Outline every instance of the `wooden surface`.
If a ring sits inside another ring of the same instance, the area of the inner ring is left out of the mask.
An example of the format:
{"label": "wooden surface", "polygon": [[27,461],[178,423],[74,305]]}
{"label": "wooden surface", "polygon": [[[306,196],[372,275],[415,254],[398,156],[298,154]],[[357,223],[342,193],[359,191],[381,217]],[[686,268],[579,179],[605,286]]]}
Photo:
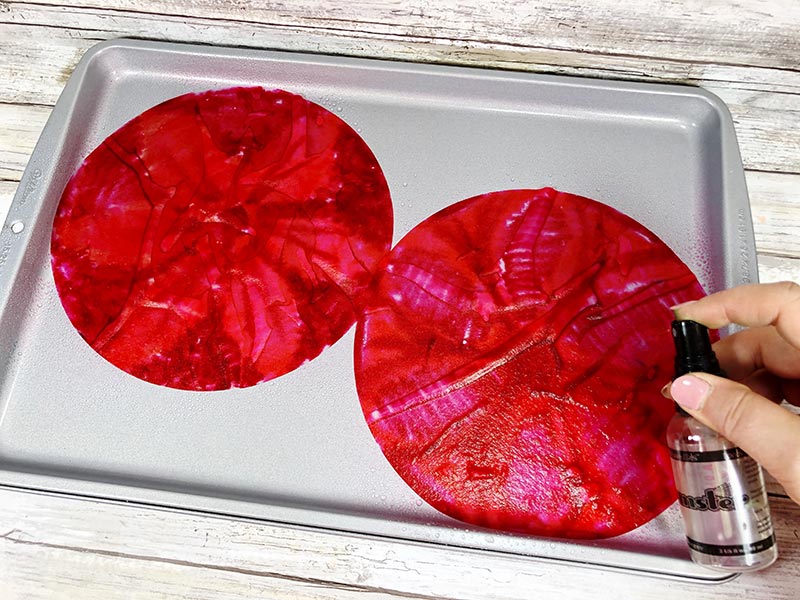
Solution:
{"label": "wooden surface", "polygon": [[[42,0],[27,2],[0,1],[0,221],[7,210],[30,153],[56,99],[82,54],[100,40],[123,36],[330,53],[639,80],[681,82],[701,85],[721,97],[731,109],[747,172],[762,281],[800,280],[800,5],[794,0],[620,2],[616,0],[559,0],[541,3],[518,0],[484,0],[433,2],[274,1],[266,2],[195,0],[82,0],[78,5]],[[540,561],[298,530],[285,527],[0,489],[0,599],[69,598],[465,598],[675,598],[797,598],[800,590],[800,508],[778,493],[772,499],[782,557],[773,568],[718,586],[703,586]]]}

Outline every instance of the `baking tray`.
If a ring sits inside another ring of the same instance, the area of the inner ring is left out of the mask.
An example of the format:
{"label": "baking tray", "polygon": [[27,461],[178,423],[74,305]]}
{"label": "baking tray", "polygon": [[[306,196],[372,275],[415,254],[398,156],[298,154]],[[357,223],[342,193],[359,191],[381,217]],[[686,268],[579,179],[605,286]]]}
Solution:
{"label": "baking tray", "polygon": [[500,533],[463,525],[428,506],[401,480],[381,454],[362,417],[352,375],[353,330],[311,362],[275,380],[246,389],[204,393],[158,387],[133,378],[104,361],[76,333],[59,303],[49,264],[49,243],[53,214],[68,179],[89,152],[126,121],[159,102],[186,92],[241,85],[258,85],[296,92],[338,114],[361,134],[381,163],[391,190],[395,213],[395,242],[419,222],[450,203],[488,191],[549,186],[609,203],[654,231],[693,269],[708,292],[757,279],[754,241],[743,171],[730,115],[716,96],[692,87],[619,82],[324,56],[126,40],[101,43],[86,54],[65,87],[34,151],[0,234],[0,483],[10,486],[260,519],[286,524],[564,561],[713,583],[731,577],[694,566],[688,556],[676,505],[638,530],[610,540],[571,542]]}

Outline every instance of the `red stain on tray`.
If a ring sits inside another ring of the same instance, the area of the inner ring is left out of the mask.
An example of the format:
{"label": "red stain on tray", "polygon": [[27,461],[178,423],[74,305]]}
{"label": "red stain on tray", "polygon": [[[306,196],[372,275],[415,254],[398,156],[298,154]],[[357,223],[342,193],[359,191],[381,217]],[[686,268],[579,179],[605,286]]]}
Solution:
{"label": "red stain on tray", "polygon": [[392,466],[420,496],[440,511],[473,524],[540,535],[579,538],[607,537],[630,531],[656,516],[675,500],[664,432],[673,410],[659,395],[659,388],[672,374],[669,306],[704,295],[695,277],[664,243],[644,227],[615,210],[589,199],[547,189],[498,192],[471,198],[440,211],[413,229],[390,253],[376,279],[374,294],[357,329],[356,380],[363,411],[371,430]]}
{"label": "red stain on tray", "polygon": [[250,386],[291,371],[338,339],[352,324],[376,265],[390,248],[393,219],[389,190],[375,157],[355,131],[329,111],[294,94],[257,88],[235,88],[181,96],[160,104],[128,122],[91,153],[69,183],[57,208],[51,242],[52,266],[58,292],[70,321],[98,353],[126,372],[153,383],[181,389],[214,390]]}

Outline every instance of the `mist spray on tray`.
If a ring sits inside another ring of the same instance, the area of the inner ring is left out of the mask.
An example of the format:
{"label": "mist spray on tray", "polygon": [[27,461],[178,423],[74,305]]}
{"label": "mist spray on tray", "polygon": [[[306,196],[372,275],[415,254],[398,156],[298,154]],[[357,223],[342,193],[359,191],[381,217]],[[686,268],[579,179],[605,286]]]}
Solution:
{"label": "mist spray on tray", "polygon": [[[778,556],[761,467],[741,449],[691,416],[676,404],[677,412],[668,426],[667,437],[679,500],[691,556],[694,562],[718,570],[742,572],[762,569],[772,564]],[[725,377],[713,351],[707,327],[693,321],[673,321],[672,332],[676,350],[675,378],[690,372],[703,372]]]}

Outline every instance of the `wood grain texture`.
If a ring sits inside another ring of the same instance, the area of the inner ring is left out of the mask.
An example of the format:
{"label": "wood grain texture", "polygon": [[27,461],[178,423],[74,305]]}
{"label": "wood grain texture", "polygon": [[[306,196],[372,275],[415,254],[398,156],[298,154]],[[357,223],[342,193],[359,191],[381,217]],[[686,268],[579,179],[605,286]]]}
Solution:
{"label": "wood grain texture", "polygon": [[[623,4],[615,0],[598,0],[586,4],[563,0],[553,0],[544,6],[519,0],[447,1],[433,3],[416,1],[322,2],[314,0],[217,2],[213,0],[172,1],[153,0],[143,3],[132,0],[82,0],[80,9],[68,8],[62,2],[35,0],[24,4],[53,7],[67,17],[86,8],[113,16],[123,13],[169,17],[185,20],[195,18],[221,22],[232,21],[254,25],[294,27],[319,35],[339,34],[346,38],[361,37],[419,39],[466,45],[470,43],[574,50],[598,55],[669,59],[700,65],[704,63],[767,67],[771,69],[796,70],[800,44],[791,25],[800,22],[800,7],[791,0],[754,0],[732,4],[724,0],[701,1],[661,0],[656,2]],[[9,14],[21,2],[7,2]]]}
{"label": "wood grain texture", "polygon": [[[748,171],[745,176],[751,203],[751,209],[756,241],[756,247],[759,254],[795,258],[800,258],[800,175],[752,171]],[[800,281],[800,270],[792,277]]]}
{"label": "wood grain texture", "polygon": [[[44,581],[57,597],[72,598],[80,590],[81,599],[124,597],[135,580],[141,597],[189,598],[265,597],[324,598],[378,597],[433,598],[476,600],[531,598],[533,594],[559,594],[559,598],[585,599],[587,591],[602,589],[606,598],[621,596],[644,600],[682,593],[697,599],[732,597],[794,599],[794,590],[781,584],[796,575],[795,561],[800,560],[800,547],[792,542],[800,517],[800,507],[784,499],[772,499],[783,559],[767,571],[745,576],[719,587],[619,574],[562,563],[408,543],[310,531],[111,503],[93,503],[69,498],[0,490],[0,534],[0,582],[13,582],[6,590],[14,598],[25,597]],[[90,586],[74,574],[92,572]],[[88,524],[86,511],[91,510],[92,518]]]}
{"label": "wood grain texture", "polygon": [[0,180],[19,181],[41,132],[51,111],[51,107],[47,106],[0,103]]}
{"label": "wood grain texture", "polygon": [[[746,168],[800,173],[800,42],[796,33],[800,25],[797,2],[746,2],[738,6],[733,20],[725,2],[707,3],[659,2],[657,9],[646,3],[595,2],[590,8],[574,2],[552,2],[546,8],[521,0],[510,2],[442,2],[433,6],[388,2],[212,2],[107,2],[96,0],[71,8],[55,2],[5,2],[0,17],[0,33],[6,50],[0,69],[13,84],[0,91],[0,102],[53,104],[67,77],[84,51],[101,39],[124,36],[237,45],[572,74],[601,77],[700,84],[721,97],[729,105],[736,124]],[[41,40],[34,49],[29,48],[31,39]],[[643,18],[652,12],[659,18]]]}
{"label": "wood grain texture", "polygon": [[[0,222],[4,217],[31,152],[54,103],[83,53],[99,41],[121,36],[509,69],[619,79],[699,85],[718,95],[730,108],[741,148],[751,200],[761,281],[800,280],[800,34],[800,4],[795,0],[668,0],[626,3],[615,0],[554,0],[545,4],[523,0],[363,1],[325,0],[269,1],[160,0],[0,1]],[[721,598],[794,599],[800,586],[800,507],[774,494],[772,500],[782,558],[773,568],[720,586],[704,586],[529,559],[290,528],[266,524],[0,489],[0,599],[226,598],[547,598]]]}

